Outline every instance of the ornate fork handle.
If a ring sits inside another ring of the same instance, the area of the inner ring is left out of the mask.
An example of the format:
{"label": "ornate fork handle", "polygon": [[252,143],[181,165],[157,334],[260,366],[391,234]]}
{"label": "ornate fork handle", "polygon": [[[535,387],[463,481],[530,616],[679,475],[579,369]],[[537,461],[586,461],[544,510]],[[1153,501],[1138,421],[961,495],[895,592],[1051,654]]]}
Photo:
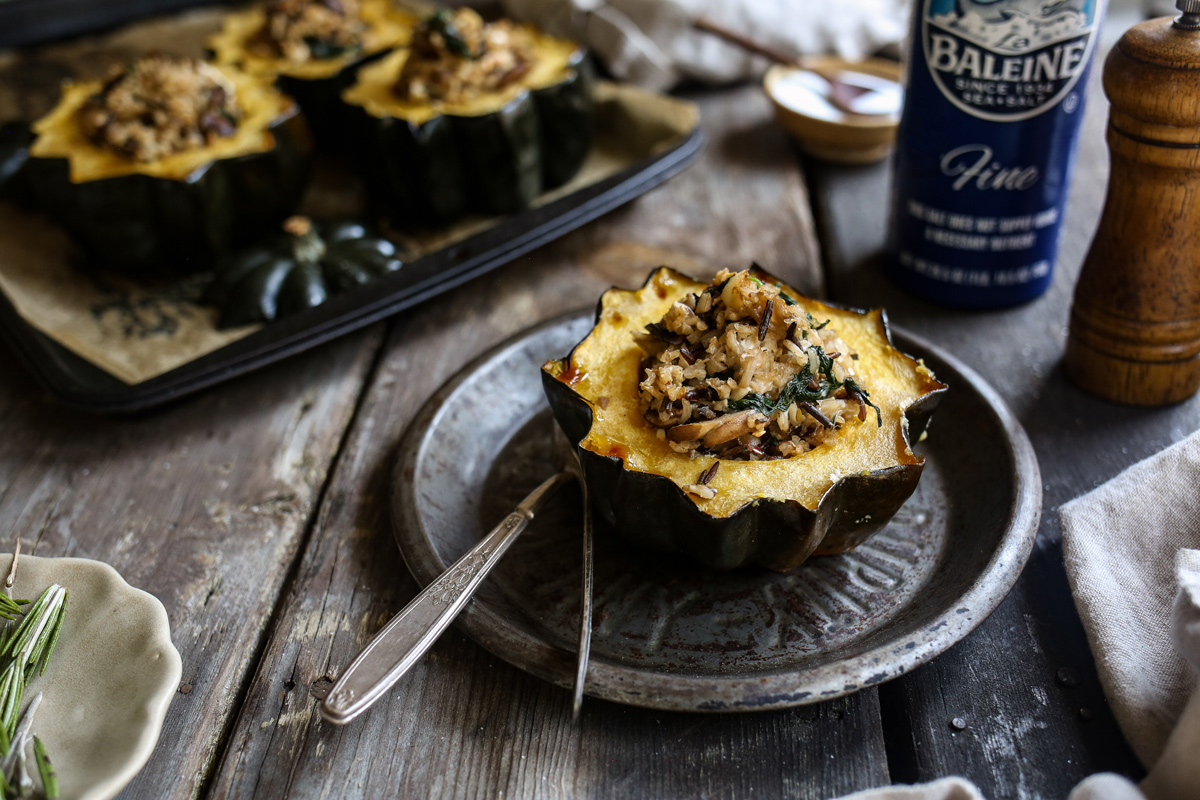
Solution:
{"label": "ornate fork handle", "polygon": [[383,628],[342,674],[320,707],[321,716],[336,724],[345,724],[374,704],[412,667],[462,610],[480,583],[555,490],[574,479],[571,471],[562,471],[546,480],[525,498],[513,511],[473,548],[421,592]]}

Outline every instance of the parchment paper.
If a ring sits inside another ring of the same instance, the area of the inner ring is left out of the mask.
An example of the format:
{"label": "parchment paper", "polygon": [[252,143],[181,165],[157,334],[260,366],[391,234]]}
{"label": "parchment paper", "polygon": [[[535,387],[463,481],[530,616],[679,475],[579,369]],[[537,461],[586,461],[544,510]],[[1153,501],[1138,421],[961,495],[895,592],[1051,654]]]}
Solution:
{"label": "parchment paper", "polygon": [[[11,203],[0,202],[0,289],[28,324],[126,383],[135,384],[156,377],[255,332],[260,325],[218,332],[215,309],[196,304],[207,277],[202,275],[167,285],[145,286],[122,278],[81,270],[82,256],[65,233],[44,215],[23,211]],[[56,103],[61,79],[104,76],[110,64],[125,62],[146,50],[201,56],[205,38],[217,29],[223,9],[205,9],[132,25],[105,36],[18,52],[0,52],[0,119],[37,119]],[[695,105],[631,87],[601,82],[597,87],[597,133],[595,145],[579,174],[570,183],[538,198],[538,206],[602,180],[647,157],[666,151],[687,136],[699,123]],[[342,162],[320,159],[300,211],[320,218],[360,215],[364,204],[361,182]],[[496,225],[502,218],[475,217],[433,234],[393,236],[407,261],[438,250]]]}

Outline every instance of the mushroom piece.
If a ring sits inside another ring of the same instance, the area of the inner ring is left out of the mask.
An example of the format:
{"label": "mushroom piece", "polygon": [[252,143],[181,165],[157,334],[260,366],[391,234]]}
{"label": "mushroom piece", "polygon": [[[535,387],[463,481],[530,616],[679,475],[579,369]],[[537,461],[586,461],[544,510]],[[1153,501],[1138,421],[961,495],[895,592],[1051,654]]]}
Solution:
{"label": "mushroom piece", "polygon": [[704,447],[711,448],[745,435],[765,430],[768,419],[753,409],[748,409],[737,413],[722,416],[713,420],[679,425],[669,429],[667,435],[672,440],[678,442],[701,440]]}

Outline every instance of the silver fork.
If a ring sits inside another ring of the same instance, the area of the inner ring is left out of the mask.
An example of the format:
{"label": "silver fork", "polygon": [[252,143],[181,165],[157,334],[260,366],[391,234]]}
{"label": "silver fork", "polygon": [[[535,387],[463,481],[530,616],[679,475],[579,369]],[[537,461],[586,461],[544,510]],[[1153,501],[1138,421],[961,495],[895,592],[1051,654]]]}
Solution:
{"label": "silver fork", "polygon": [[578,453],[573,447],[571,451],[575,459],[575,473],[579,481],[582,497],[583,526],[582,547],[582,577],[579,634],[577,649],[577,659],[573,690],[572,720],[578,721],[580,715],[590,654],[590,647],[592,624],[594,558],[593,541],[593,518],[588,489],[578,458]]}
{"label": "silver fork", "polygon": [[572,446],[570,464],[540,484],[482,540],[423,590],[382,629],[341,675],[319,707],[321,715],[334,724],[345,724],[372,706],[413,666],[459,614],[482,581],[554,492],[570,481],[579,479],[584,499],[584,554],[580,641],[574,691],[573,717],[578,719],[590,646],[592,569],[591,518],[586,486],[582,480],[577,457]]}

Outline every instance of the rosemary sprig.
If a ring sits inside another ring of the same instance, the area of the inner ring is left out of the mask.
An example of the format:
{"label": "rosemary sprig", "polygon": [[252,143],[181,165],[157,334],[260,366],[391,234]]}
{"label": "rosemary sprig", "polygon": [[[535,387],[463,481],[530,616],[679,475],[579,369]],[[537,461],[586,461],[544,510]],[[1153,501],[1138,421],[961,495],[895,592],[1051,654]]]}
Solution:
{"label": "rosemary sprig", "polygon": [[15,620],[22,612],[22,605],[28,603],[28,601],[22,600],[15,600],[3,594],[0,594],[0,617],[10,620]]}
{"label": "rosemary sprig", "polygon": [[33,736],[35,761],[41,780],[44,793],[49,800],[59,797],[59,790],[57,776],[43,743],[38,736]]}
{"label": "rosemary sprig", "polygon": [[[13,615],[0,631],[0,800],[24,800],[33,796],[34,782],[28,768],[26,751],[29,743],[33,742],[35,764],[42,783],[42,794],[47,798],[58,798],[57,777],[43,745],[31,732],[32,717],[41,701],[41,692],[36,695],[22,714],[20,710],[25,689],[32,678],[43,673],[59,639],[68,599],[68,590],[54,583],[25,609],[19,620]],[[15,601],[0,595],[0,617],[14,606],[19,614],[27,601]]]}

